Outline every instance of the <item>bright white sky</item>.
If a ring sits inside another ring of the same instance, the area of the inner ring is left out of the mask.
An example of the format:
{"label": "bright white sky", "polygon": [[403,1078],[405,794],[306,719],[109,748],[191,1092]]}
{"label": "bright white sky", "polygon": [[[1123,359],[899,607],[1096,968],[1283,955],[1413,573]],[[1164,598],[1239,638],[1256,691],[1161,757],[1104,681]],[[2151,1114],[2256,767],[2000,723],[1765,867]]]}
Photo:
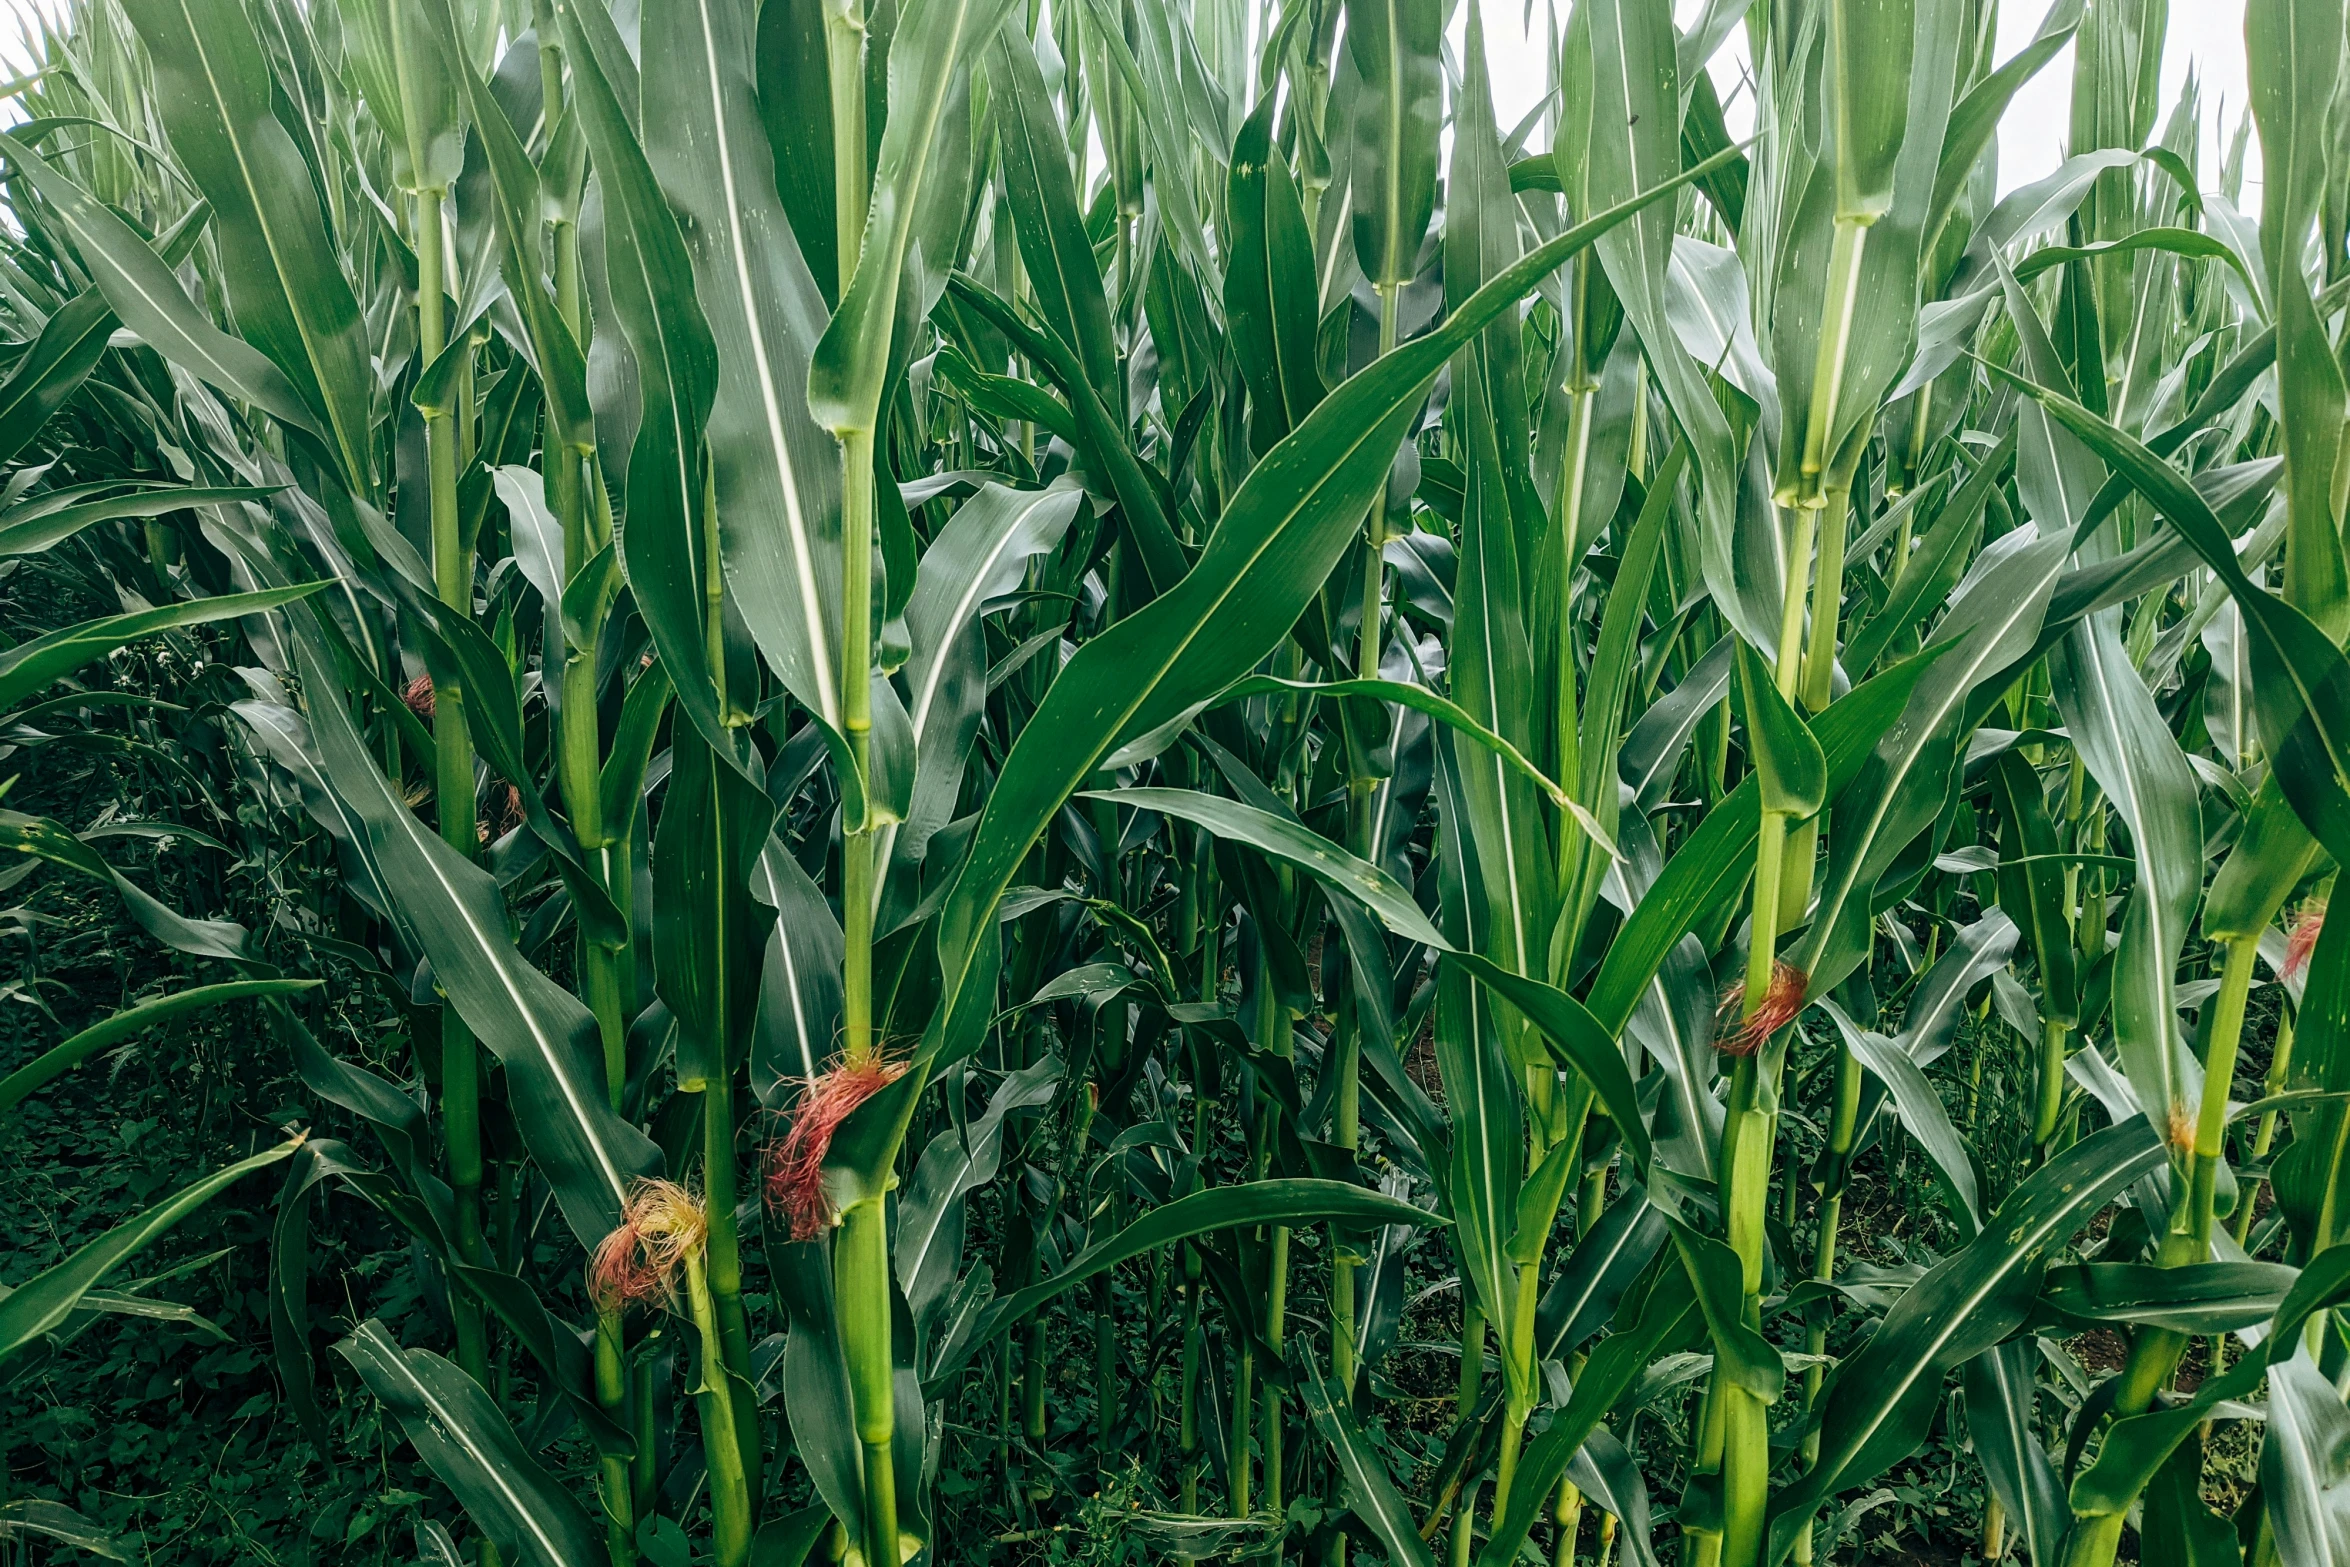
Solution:
{"label": "bright white sky", "polygon": [[[2244,0],[2170,0],[2171,19],[2162,72],[2162,102],[2157,129],[2167,117],[2191,68],[2200,79],[2205,127],[2203,170],[2205,182],[2214,184],[2225,142],[2243,111],[2247,95],[2243,28]],[[2000,186],[2003,192],[2049,173],[2063,160],[2074,56],[2069,45],[2020,92],[2000,130]],[[1548,30],[1543,2],[1528,7],[1523,0],[1485,0],[1483,15],[1498,118],[1505,130],[1532,108],[1544,92]],[[1747,56],[1741,27],[1711,66],[1733,133],[1743,135],[1751,120],[1751,103],[1733,99]],[[2003,61],[2034,36],[2051,0],[2001,0],[1998,54]],[[2258,180],[2257,138],[2247,156],[2247,205]],[[1677,0],[1676,12],[1685,23],[1703,9],[1703,0]],[[1464,45],[1466,5],[1456,11],[1452,36],[1455,51]]]}
{"label": "bright white sky", "polygon": [[[57,15],[62,8],[53,0],[0,0],[0,78],[12,78],[28,70],[36,55],[28,35],[37,31],[41,15]],[[11,121],[21,118],[21,112],[12,104],[5,118]]]}

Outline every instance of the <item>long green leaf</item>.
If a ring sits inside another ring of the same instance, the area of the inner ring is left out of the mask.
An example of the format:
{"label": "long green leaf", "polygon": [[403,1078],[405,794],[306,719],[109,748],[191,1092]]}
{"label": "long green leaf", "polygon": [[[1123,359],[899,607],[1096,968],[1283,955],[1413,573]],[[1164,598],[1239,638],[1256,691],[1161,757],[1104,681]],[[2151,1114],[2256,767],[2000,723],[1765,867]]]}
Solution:
{"label": "long green leaf", "polygon": [[1767,1563],[1783,1561],[1819,1503],[1840,1490],[1867,1482],[1920,1444],[1941,1398],[1945,1374],[2006,1337],[2025,1319],[2050,1252],[2066,1243],[2113,1195],[2166,1161],[2166,1146],[2149,1125],[2135,1120],[2088,1137],[2038,1171],[2011,1195],[1975,1241],[1928,1272],[1901,1297],[1863,1349],[1842,1364],[1822,1406],[1820,1460],[1773,1501]]}
{"label": "long green leaf", "polygon": [[735,760],[738,736],[730,731],[710,662],[705,591],[716,566],[707,549],[702,454],[717,378],[715,343],[694,287],[694,275],[683,237],[614,84],[599,64],[575,3],[556,7],[578,88],[575,103],[608,208],[604,225],[606,271],[620,324],[635,356],[642,410],[626,472],[626,517],[618,545],[631,588],[686,713],[718,756]]}
{"label": "long green leaf", "polygon": [[1045,321],[1076,353],[1086,379],[1098,396],[1114,405],[1123,401],[1117,355],[1100,268],[1087,235],[1067,152],[1066,133],[1055,112],[1029,38],[1016,23],[1006,23],[987,55],[988,81],[1000,111],[998,130],[1007,194],[1019,253]]}
{"label": "long green leaf", "polygon": [[156,106],[178,156],[210,202],[222,251],[238,259],[220,273],[239,327],[289,378],[328,436],[343,483],[363,500],[373,493],[372,380],[360,310],[317,196],[310,167],[278,116],[269,61],[244,7],[233,0],[129,0],[125,9],[145,42],[156,73]]}
{"label": "long green leaf", "polygon": [[2028,1338],[2012,1340],[1977,1356],[1966,1364],[1963,1383],[1969,1436],[1990,1485],[2017,1526],[2033,1562],[2055,1559],[2070,1520],[2062,1488],[2042,1444],[2037,1420],[2035,1374],[2040,1358],[2036,1343]]}
{"label": "long green leaf", "polygon": [[1523,1454],[1502,1515],[1479,1560],[1479,1567],[1508,1567],[1535,1521],[1556,1494],[1558,1482],[1587,1436],[1636,1383],[1658,1350],[1669,1345],[1696,1310],[1695,1292],[1680,1287],[1669,1260],[1619,1306],[1610,1332],[1591,1353],[1564,1406]]}
{"label": "long green leaf", "polygon": [[893,851],[919,859],[955,811],[987,694],[986,637],[981,620],[990,605],[1018,588],[1031,560],[1055,548],[1080,510],[1084,495],[1074,486],[1060,485],[1041,491],[1014,491],[990,482],[964,503],[925,551],[905,616],[912,649],[903,672],[917,767],[906,823],[884,827],[879,853],[885,865]]}
{"label": "long green leaf", "polygon": [[274,488],[236,487],[161,486],[74,505],[14,522],[0,514],[0,558],[42,553],[99,521],[160,516],[180,509],[247,501],[262,501],[279,492]]}
{"label": "long green leaf", "polygon": [[1422,1226],[1442,1221],[1410,1203],[1343,1182],[1308,1178],[1275,1178],[1213,1188],[1159,1206],[1112,1235],[1082,1250],[1049,1278],[991,1302],[981,1314],[978,1325],[957,1343],[955,1356],[934,1373],[934,1379],[949,1376],[995,1336],[1076,1285],[1127,1260],[1181,1240],[1219,1230],[1278,1224],[1301,1228],[1311,1223],[1332,1222],[1363,1226],[1402,1222]]}
{"label": "long green leaf", "polygon": [[196,599],[67,626],[0,652],[0,710],[6,709],[80,667],[156,632],[259,614],[302,599],[327,586],[323,581],[285,587]]}
{"label": "long green leaf", "polygon": [[393,1414],[432,1470],[456,1493],[477,1526],[503,1549],[538,1567],[578,1567],[604,1558],[603,1542],[566,1490],[530,1455],[488,1393],[450,1362],[423,1349],[403,1349],[371,1318],[336,1346]]}
{"label": "long green leaf", "polygon": [[292,994],[315,988],[324,981],[303,979],[234,981],[198,987],[145,1001],[117,1012],[73,1035],[0,1081],[0,1116],[4,1116],[43,1084],[80,1064],[93,1054],[142,1031],[188,1013],[248,997]]}
{"label": "long green leaf", "polygon": [[1290,1366],[1308,1415],[1333,1452],[1347,1505],[1368,1526],[1386,1549],[1388,1559],[1402,1567],[1434,1567],[1433,1557],[1419,1535],[1410,1508],[1388,1476],[1383,1459],[1362,1430],[1351,1408],[1335,1399],[1311,1346],[1301,1337],[1290,1351]]}
{"label": "long green leaf", "polygon": [[[1598,245],[1600,261],[1697,460],[1702,570],[1717,605],[1738,629],[1760,645],[1775,645],[1778,571],[1765,592],[1745,591],[1752,572],[1739,569],[1732,556],[1740,478],[1732,431],[1699,366],[1684,353],[1668,322],[1666,285],[1675,225],[1670,209],[1649,212]],[[1586,179],[1591,203],[1617,202],[1674,174],[1680,167],[1677,57],[1670,9],[1629,0],[1600,0],[1587,8],[1593,83]]]}
{"label": "long green leaf", "polygon": [[1272,141],[1273,96],[1267,95],[1244,123],[1236,140],[1226,203],[1233,229],[1224,281],[1224,298],[1231,344],[1250,391],[1252,441],[1259,452],[1267,451],[1299,424],[1326,393],[1315,355],[1318,299],[1312,239],[1288,161]]}
{"label": "long green leaf", "polygon": [[2122,645],[2117,608],[2079,623],[2050,658],[2051,684],[2078,755],[2128,829],[2137,867],[2114,960],[2113,1016],[2123,1067],[2158,1132],[2192,1117],[2200,1100],[2203,1076],[2179,1025],[2176,974],[2188,926],[2201,892],[2203,840],[2197,781],[2176,739]]}
{"label": "long green leaf", "polygon": [[495,879],[428,829],[382,774],[340,701],[335,683],[306,642],[298,644],[305,689],[315,694],[308,715],[327,779],[366,828],[367,850],[406,915],[451,1005],[506,1067],[508,1089],[524,1144],[545,1175],[576,1238],[591,1248],[615,1226],[633,1181],[657,1173],[662,1158],[656,1145],[609,1107],[595,1019],[584,1005],[524,959],[508,933],[506,909]]}
{"label": "long green leaf", "polygon": [[[1599,234],[1727,159],[1725,154],[1559,235],[1489,284],[1442,326],[1349,381],[1249,472],[1199,561],[1175,588],[1087,643],[1054,682],[1042,706],[1006,759],[966,860],[940,912],[939,949],[947,1011],[954,1009],[994,928],[994,908],[1035,840],[1066,799],[1115,749],[1171,728],[1249,669],[1293,624],[1352,538],[1423,395],[1453,351]],[[924,1049],[958,1052],[977,1041],[950,1040],[942,1023]]]}
{"label": "long green leaf", "polygon": [[322,457],[332,452],[319,423],[297,387],[268,355],[219,329],[191,302],[171,269],[144,238],[81,187],[4,133],[0,133],[0,154],[57,214],[98,289],[121,322],[160,354],[223,391],[263,410],[295,433],[317,441]]}
{"label": "long green leaf", "polygon": [[1082,796],[1165,813],[1289,862],[1373,911],[1396,936],[1438,950],[1519,1010],[1548,1040],[1564,1062],[1587,1076],[1641,1165],[1646,1163],[1649,1142],[1634,1087],[1610,1035],[1580,1002],[1540,980],[1514,972],[1446,940],[1401,885],[1381,869],[1354,856],[1308,828],[1257,807],[1189,790],[1136,788]]}
{"label": "long green leaf", "polygon": [[2262,737],[2289,801],[2319,842],[2340,861],[2350,854],[2350,715],[2350,663],[2307,614],[2253,582],[2240,564],[2227,531],[2194,486],[2146,447],[2068,397],[2005,371],[1995,372],[2032,397],[2109,464],[2177,530],[2235,598],[2252,639],[2256,703]]}
{"label": "long green leaf", "polygon": [[836,447],[809,415],[805,392],[810,355],[825,325],[825,308],[782,205],[751,79],[754,7],[739,0],[693,0],[648,11],[642,41],[645,152],[652,172],[679,213],[695,286],[717,352],[716,381],[706,428],[725,567],[738,606],[772,668],[803,705],[836,730],[843,722],[835,628],[842,572]]}
{"label": "long green leaf", "polygon": [[2266,1512],[2280,1561],[2339,1561],[2350,1552],[2350,1413],[2337,1390],[2304,1348],[2292,1359],[2268,1367],[2269,1421],[2261,1456],[2261,1476]]}
{"label": "long green leaf", "polygon": [[164,1202],[79,1248],[73,1255],[0,1298],[0,1362],[64,1322],[90,1290],[111,1271],[246,1174],[288,1158],[301,1143],[298,1138],[209,1175]]}

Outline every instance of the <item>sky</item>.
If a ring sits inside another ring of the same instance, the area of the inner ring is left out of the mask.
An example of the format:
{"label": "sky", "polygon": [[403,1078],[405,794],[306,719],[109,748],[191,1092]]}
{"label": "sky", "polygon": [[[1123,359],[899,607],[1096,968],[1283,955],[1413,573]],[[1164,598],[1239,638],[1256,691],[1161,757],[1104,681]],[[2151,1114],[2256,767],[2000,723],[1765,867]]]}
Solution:
{"label": "sky", "polygon": [[[2231,135],[2247,98],[2243,24],[2244,0],[2171,0],[2157,128],[2167,116],[2191,68],[2200,78],[2205,115],[2205,180],[2214,180],[2224,146],[2222,127]],[[2000,129],[2000,186],[2003,192],[2052,172],[2063,161],[2074,54],[2069,45],[2020,91]],[[1532,28],[1523,25],[1528,8],[1521,0],[1486,0],[1484,16],[1498,120],[1506,129],[1531,109],[1544,93],[1547,29],[1541,4],[1532,5]],[[2002,62],[2030,40],[2052,0],[2002,0],[1997,54]],[[1742,29],[1711,65],[1734,135],[1752,121],[1750,104],[1731,101],[1746,59]],[[1703,9],[1703,0],[1677,0],[1676,12],[1685,23]],[[2257,140],[2247,158],[2247,197],[2257,185]],[[1453,40],[1456,51],[1463,45],[1465,5],[1455,14]]]}
{"label": "sky", "polygon": [[[58,15],[62,9],[54,0],[0,0],[0,78],[13,78],[30,68],[34,52],[28,47],[27,30],[37,26],[38,17]],[[12,121],[21,117],[21,111],[11,104],[5,118]]]}

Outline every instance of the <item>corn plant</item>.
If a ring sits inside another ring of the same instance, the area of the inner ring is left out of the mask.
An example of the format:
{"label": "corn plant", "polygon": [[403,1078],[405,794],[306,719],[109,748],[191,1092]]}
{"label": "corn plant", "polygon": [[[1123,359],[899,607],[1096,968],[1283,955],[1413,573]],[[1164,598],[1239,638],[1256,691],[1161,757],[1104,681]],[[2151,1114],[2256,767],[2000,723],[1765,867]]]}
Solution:
{"label": "corn plant", "polygon": [[[1849,1559],[1889,1470],[1956,1429],[1981,1477],[1978,1560],[2305,1563],[2348,1557],[2350,952],[2324,901],[2350,846],[2350,575],[2344,543],[2350,83],[2340,0],[2249,0],[2250,108],[2221,169],[2203,167],[2203,102],[2159,102],[2160,0],[2060,0],[2004,60],[1992,0],[1545,1],[1546,94],[1521,124],[1497,118],[1482,0],[650,0],[77,0],[4,134],[0,555],[104,572],[127,606],[0,651],[0,712],[35,753],[92,706],[83,674],[145,639],[203,625],[236,676],[237,786],[316,860],[272,936],[172,911],[50,818],[0,817],[45,874],[93,877],[208,982],[91,1024],[0,1080],[0,1115],[112,1042],[205,1005],[252,1003],[318,1103],[309,1134],[217,1174],[0,1301],[0,1360],[90,1328],[103,1275],[252,1166],[283,1161],[270,1288],[285,1407],[332,1463],[340,1376],[388,1410],[464,1515],[419,1553],[489,1564],[970,1560],[1091,1535],[1171,1558],[1768,1565]],[[338,1287],[340,1374],[318,1352],[306,1237],[322,1193],[373,1208],[425,1258],[446,1330],[397,1332]],[[2053,174],[2001,194],[1996,134],[2020,88],[2074,47],[2069,154]],[[312,1009],[354,988],[396,997],[407,1026],[389,1073],[339,1053]],[[2250,1421],[2258,1460],[2231,1518],[2206,1504],[2207,1450]],[[1925,1217],[1897,1242],[1871,1224],[1891,1190]],[[1743,42],[1735,105],[1711,66]]]}

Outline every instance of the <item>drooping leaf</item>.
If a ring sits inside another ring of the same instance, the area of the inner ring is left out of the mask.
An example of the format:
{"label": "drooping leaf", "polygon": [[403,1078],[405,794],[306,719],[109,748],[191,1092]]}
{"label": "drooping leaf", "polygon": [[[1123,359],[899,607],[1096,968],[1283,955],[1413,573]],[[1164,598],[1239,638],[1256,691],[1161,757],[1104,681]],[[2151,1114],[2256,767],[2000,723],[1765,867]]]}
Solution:
{"label": "drooping leaf", "polygon": [[345,486],[364,501],[374,492],[367,341],[359,307],[334,245],[305,159],[276,113],[269,61],[244,7],[224,0],[134,0],[125,8],[157,68],[156,105],[175,152],[213,208],[218,241],[242,263],[223,269],[222,278],[241,332],[274,361],[315,416]]}
{"label": "drooping leaf", "polygon": [[1050,1278],[995,1300],[983,1310],[976,1325],[958,1340],[954,1357],[934,1371],[934,1378],[945,1378],[998,1334],[1064,1292],[1105,1269],[1164,1245],[1214,1231],[1270,1223],[1299,1227],[1316,1222],[1430,1224],[1431,1215],[1409,1203],[1344,1182],[1306,1178],[1276,1178],[1216,1187],[1161,1205],[1114,1234],[1082,1250]]}
{"label": "drooping leaf", "polygon": [[523,958],[509,934],[503,900],[492,874],[464,858],[421,822],[384,777],[335,693],[336,685],[308,645],[297,644],[308,690],[321,694],[308,711],[325,774],[366,830],[367,849],[394,897],[401,903],[451,1005],[503,1064],[524,1143],[546,1177],[576,1237],[590,1248],[615,1226],[633,1180],[655,1174],[661,1162],[657,1145],[609,1107],[596,1020],[583,1004]]}
{"label": "drooping leaf", "polygon": [[328,586],[322,581],[285,587],[196,599],[70,625],[0,652],[0,709],[8,708],[58,679],[141,638],[166,630],[259,614],[305,598]]}
{"label": "drooping leaf", "polygon": [[2012,1193],[1974,1241],[1932,1269],[1900,1298],[1863,1349],[1840,1365],[1821,1406],[1821,1460],[1772,1502],[1767,1561],[1784,1561],[1803,1525],[1828,1495],[1869,1481],[1924,1440],[1948,1371],[1997,1344],[2025,1319],[2050,1251],[2068,1241],[2111,1196],[2166,1160],[2165,1147],[2149,1125],[2135,1121],[2098,1132],[2049,1162]]}
{"label": "drooping leaf", "polygon": [[604,1544],[568,1492],[531,1456],[487,1392],[450,1362],[424,1349],[403,1349],[371,1318],[336,1346],[391,1412],[436,1475],[456,1493],[478,1528],[516,1559],[540,1567],[573,1567],[602,1558]]}
{"label": "drooping leaf", "polygon": [[1082,491],[1063,485],[1040,491],[1015,491],[989,483],[962,504],[925,553],[905,614],[912,650],[903,671],[916,760],[912,800],[904,825],[885,826],[878,853],[886,865],[893,851],[918,860],[955,811],[987,690],[986,639],[981,620],[990,605],[1017,589],[1030,561],[1056,546],[1083,504]]}
{"label": "drooping leaf", "polygon": [[0,1362],[64,1322],[88,1292],[110,1272],[245,1175],[288,1158],[300,1144],[298,1138],[219,1170],[76,1250],[70,1257],[0,1297]]}
{"label": "drooping leaf", "polygon": [[[973,973],[994,925],[993,910],[1036,837],[1103,758],[1146,737],[1158,738],[1246,671],[1288,628],[1333,567],[1385,478],[1394,447],[1446,357],[1544,276],[1616,223],[1667,193],[1662,189],[1644,193],[1577,226],[1528,255],[1439,328],[1349,381],[1249,473],[1196,565],[1176,588],[1087,643],[1061,673],[1005,763],[974,836],[972,851],[939,913],[942,990],[951,1010]],[[940,1030],[926,1051],[966,1048]],[[1671,189],[1706,170],[1703,164],[1675,181]]]}
{"label": "drooping leaf", "polygon": [[1384,1460],[1362,1431],[1351,1408],[1336,1399],[1310,1343],[1301,1337],[1292,1348],[1290,1362],[1307,1413],[1335,1457],[1346,1503],[1382,1543],[1390,1561],[1412,1567],[1433,1567],[1433,1556],[1420,1537],[1410,1507],[1388,1476]]}
{"label": "drooping leaf", "polygon": [[2040,1438],[2036,1407],[2035,1372],[2040,1359],[2036,1345],[2029,1338],[2009,1341],[1966,1362],[1963,1385],[1969,1437],[1991,1487],[2014,1520],[2034,1563],[2055,1557],[2070,1521],[2062,1488]]}
{"label": "drooping leaf", "polygon": [[2304,1347],[2291,1359],[2268,1366],[2269,1420],[2261,1455],[2261,1477],[2269,1527],[2273,1530],[2280,1561],[2333,1561],[2350,1551],[2350,1411]]}
{"label": "drooping leaf", "polygon": [[197,987],[156,998],[122,1009],[82,1030],[0,1080],[0,1115],[5,1115],[46,1082],[75,1067],[99,1051],[178,1016],[244,998],[294,994],[317,987],[324,981],[303,979],[239,980]]}

